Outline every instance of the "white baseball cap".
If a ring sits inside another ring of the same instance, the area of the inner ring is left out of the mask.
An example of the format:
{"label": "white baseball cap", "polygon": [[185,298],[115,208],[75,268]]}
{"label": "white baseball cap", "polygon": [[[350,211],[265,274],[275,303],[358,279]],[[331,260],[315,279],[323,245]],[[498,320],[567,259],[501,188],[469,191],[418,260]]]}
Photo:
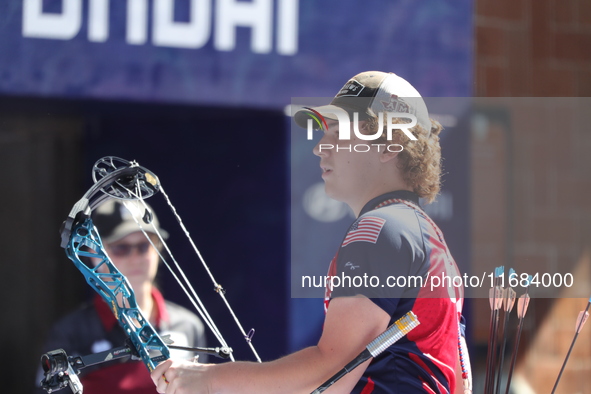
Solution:
{"label": "white baseball cap", "polygon": [[304,108],[295,113],[294,119],[299,126],[305,128],[312,113],[316,111],[326,118],[335,119],[335,108],[344,110],[351,114],[357,112],[360,120],[365,120],[383,112],[410,113],[417,117],[417,123],[427,131],[431,130],[432,125],[426,105],[420,93],[407,81],[396,74],[377,71],[368,71],[356,75],[347,82],[336,95],[329,105],[314,107],[310,109]]}

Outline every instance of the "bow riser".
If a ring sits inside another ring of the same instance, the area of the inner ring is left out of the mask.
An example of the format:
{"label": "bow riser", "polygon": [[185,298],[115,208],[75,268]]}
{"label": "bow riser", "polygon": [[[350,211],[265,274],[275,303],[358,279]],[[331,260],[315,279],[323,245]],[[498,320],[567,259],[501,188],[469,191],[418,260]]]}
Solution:
{"label": "bow riser", "polygon": [[[122,275],[106,254],[101,241],[90,218],[86,218],[83,222],[74,225],[70,239],[66,248],[66,254],[83,275],[90,286],[107,302],[119,323],[131,340],[137,354],[151,372],[158,363],[170,357],[169,349],[149,322],[143,315],[137,304],[134,293],[126,277]],[[98,259],[99,263],[92,269],[80,259],[82,257],[90,257]],[[157,354],[150,356],[150,351]],[[83,249],[88,247],[91,251]]]}

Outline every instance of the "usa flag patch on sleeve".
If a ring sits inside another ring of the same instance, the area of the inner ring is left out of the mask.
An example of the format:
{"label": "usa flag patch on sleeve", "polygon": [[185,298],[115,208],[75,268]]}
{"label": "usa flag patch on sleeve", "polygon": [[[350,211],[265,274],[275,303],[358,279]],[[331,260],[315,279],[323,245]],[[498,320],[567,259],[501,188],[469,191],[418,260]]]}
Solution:
{"label": "usa flag patch on sleeve", "polygon": [[376,243],[380,233],[386,221],[385,219],[370,216],[368,217],[364,217],[355,222],[346,236],[342,244],[343,247],[353,242],[365,242]]}

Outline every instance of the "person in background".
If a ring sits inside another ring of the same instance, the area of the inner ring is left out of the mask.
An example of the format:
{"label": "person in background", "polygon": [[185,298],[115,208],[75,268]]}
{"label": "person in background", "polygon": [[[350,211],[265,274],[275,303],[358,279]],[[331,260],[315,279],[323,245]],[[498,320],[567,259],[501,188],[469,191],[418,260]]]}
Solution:
{"label": "person in background", "polygon": [[[137,303],[144,315],[161,336],[169,334],[175,345],[193,347],[205,347],[206,343],[203,323],[196,315],[184,308],[165,299],[155,284],[160,261],[159,254],[140,229],[136,221],[142,223],[146,208],[140,201],[122,201],[111,199],[102,204],[94,210],[91,217],[103,242],[105,250],[113,263],[128,280],[135,294]],[[63,348],[69,356],[82,356],[107,350],[125,345],[126,335],[107,304],[97,293],[92,301],[59,320],[50,331],[43,352]],[[143,394],[156,393],[147,368],[141,361],[124,358],[81,369],[80,379],[86,394]],[[142,226],[154,244],[160,249],[161,243],[152,226]],[[167,232],[160,227],[158,219],[150,207],[148,208],[152,214],[152,222],[157,230],[164,238],[168,237]],[[194,354],[184,351],[171,351],[171,355],[185,359],[192,359]],[[40,368],[38,375],[38,385],[43,376]],[[91,264],[97,264],[99,259],[92,259]],[[36,393],[45,393],[39,387]],[[201,360],[206,359],[206,355],[200,355]]]}

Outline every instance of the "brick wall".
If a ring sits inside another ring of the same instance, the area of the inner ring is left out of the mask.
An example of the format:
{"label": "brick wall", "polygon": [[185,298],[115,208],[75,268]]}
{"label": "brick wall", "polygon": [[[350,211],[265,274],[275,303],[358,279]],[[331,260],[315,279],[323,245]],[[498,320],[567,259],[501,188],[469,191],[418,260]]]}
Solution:
{"label": "brick wall", "polygon": [[591,0],[476,0],[474,21],[476,42],[475,53],[475,96],[569,96],[584,97],[591,96]]}
{"label": "brick wall", "polygon": [[[475,76],[474,95],[482,97],[546,97],[546,99],[518,101],[514,106],[502,107],[503,119],[490,115],[486,133],[472,131],[472,206],[473,266],[488,271],[499,265],[509,265],[528,272],[549,271],[575,274],[575,287],[558,289],[553,298],[533,300],[527,317],[517,370],[517,379],[524,383],[519,393],[550,392],[574,334],[575,319],[591,293],[591,131],[588,126],[587,113],[591,106],[591,99],[552,99],[552,97],[591,97],[591,0],[476,0],[475,5]],[[591,327],[585,327],[578,340],[577,348],[568,364],[557,393],[591,393],[588,383],[591,375]],[[487,299],[474,302],[474,338],[479,345],[487,342],[490,310]],[[484,371],[477,367],[476,378]],[[517,324],[513,314],[512,327]]]}

